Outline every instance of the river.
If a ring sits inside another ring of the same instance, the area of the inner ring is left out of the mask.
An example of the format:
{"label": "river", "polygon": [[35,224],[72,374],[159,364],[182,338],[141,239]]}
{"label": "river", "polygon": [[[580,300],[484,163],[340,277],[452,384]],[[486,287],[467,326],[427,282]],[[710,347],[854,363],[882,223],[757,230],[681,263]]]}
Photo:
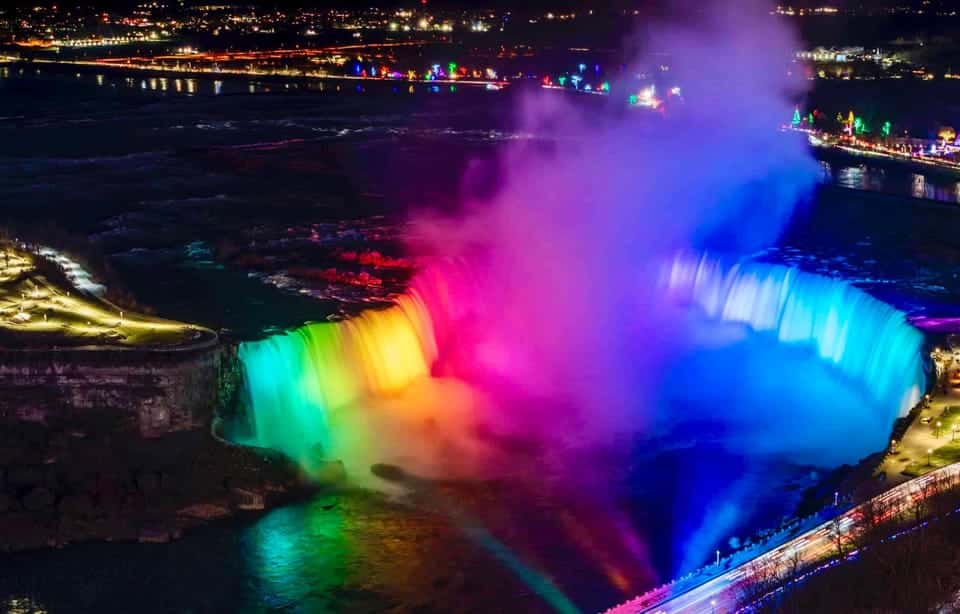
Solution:
{"label": "river", "polygon": [[[449,210],[465,189],[482,192],[492,173],[485,165],[504,143],[533,138],[512,128],[509,92],[316,90],[240,79],[158,80],[120,75],[0,66],[0,195],[6,218],[21,228],[85,245],[86,257],[108,265],[110,277],[160,314],[225,330],[233,340],[253,339],[312,320],[353,313],[403,287],[409,267],[401,264],[384,275],[379,289],[339,284],[299,273],[306,269],[355,273],[362,268],[343,254],[363,249],[399,259],[404,238],[417,231],[404,221],[406,211],[426,206]],[[693,434],[639,455],[661,470],[661,480],[640,485],[628,462],[610,482],[620,504],[613,510],[563,489],[518,490],[502,482],[433,485],[405,494],[347,490],[243,521],[198,531],[171,545],[92,544],[0,558],[0,602],[10,612],[111,611],[170,612],[381,612],[593,611],[620,601],[675,572],[682,563],[670,537],[689,523],[678,500],[703,509],[715,502],[696,498],[689,475],[705,483],[742,476],[740,500],[752,508],[725,537],[747,537],[753,530],[776,522],[818,476],[800,465],[754,467]],[[956,271],[957,178],[846,160],[822,161],[822,189],[798,215],[780,243],[755,257],[843,278],[911,314],[952,317],[960,286]],[[738,361],[736,350],[712,360]]]}

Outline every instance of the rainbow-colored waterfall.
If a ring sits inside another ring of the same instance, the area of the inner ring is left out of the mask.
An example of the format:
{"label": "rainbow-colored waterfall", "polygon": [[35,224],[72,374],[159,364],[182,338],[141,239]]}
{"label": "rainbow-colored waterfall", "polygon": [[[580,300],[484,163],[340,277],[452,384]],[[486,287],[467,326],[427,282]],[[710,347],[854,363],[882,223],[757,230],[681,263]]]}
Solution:
{"label": "rainbow-colored waterfall", "polygon": [[[490,394],[482,372],[488,350],[476,334],[457,334],[457,328],[477,330],[496,326],[495,314],[477,293],[477,286],[446,278],[435,270],[419,277],[412,289],[388,309],[368,311],[347,321],[313,324],[257,342],[244,343],[240,348],[251,412],[254,444],[279,450],[309,467],[309,460],[339,452],[338,438],[365,439],[374,449],[406,434],[401,428],[378,428],[376,434],[361,432],[372,424],[368,418],[350,424],[350,433],[332,417],[362,411],[415,413],[422,422],[457,413],[473,416],[455,397],[435,398],[440,387],[421,388],[417,401],[393,402],[419,383],[435,381],[439,356],[457,356],[444,370],[445,377]],[[657,292],[682,309],[696,306],[711,320],[741,323],[762,334],[774,334],[779,343],[810,348],[842,376],[860,387],[882,410],[876,433],[887,430],[895,417],[915,404],[926,388],[921,353],[922,335],[907,323],[903,314],[847,283],[777,265],[748,262],[732,264],[701,256],[679,256],[669,263]],[[524,337],[508,336],[523,354]],[[411,445],[422,447],[435,445],[429,436]],[[473,289],[460,295],[451,289],[464,287]],[[524,381],[511,381],[513,387],[523,389]],[[528,370],[515,378],[528,378]]]}
{"label": "rainbow-colored waterfall", "polygon": [[239,352],[252,411],[251,421],[256,445],[276,449],[305,464],[331,447],[330,413],[343,409],[348,411],[351,404],[363,398],[396,394],[416,379],[428,376],[437,353],[430,313],[415,292],[396,299],[396,304],[388,309],[367,311],[352,319],[336,322],[313,323],[262,341],[242,343]]}

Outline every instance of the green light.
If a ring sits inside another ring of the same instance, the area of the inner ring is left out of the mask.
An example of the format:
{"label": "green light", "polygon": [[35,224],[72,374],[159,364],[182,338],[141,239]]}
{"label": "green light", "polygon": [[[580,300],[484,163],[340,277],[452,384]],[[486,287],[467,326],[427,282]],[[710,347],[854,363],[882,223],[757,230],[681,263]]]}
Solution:
{"label": "green light", "polygon": [[639,101],[639,100],[638,96],[634,94],[635,95],[630,95],[628,100],[630,105],[637,105]]}
{"label": "green light", "polygon": [[856,134],[861,134],[865,132],[869,132],[869,128],[865,122],[861,117],[856,117],[853,122],[853,128]]}
{"label": "green light", "polygon": [[448,63],[448,75],[452,75],[451,76],[455,74],[457,70],[457,64],[453,62],[449,62],[451,63]]}
{"label": "green light", "polygon": [[809,125],[813,125],[814,123],[814,115],[812,112],[808,114],[807,120]]}
{"label": "green light", "polygon": [[801,122],[801,116],[799,110],[799,108],[795,108],[792,119],[792,124],[795,126],[799,126]]}
{"label": "green light", "polygon": [[558,79],[558,83],[561,85],[559,86],[564,86],[566,82],[567,78],[566,76],[559,76]]}
{"label": "green light", "polygon": [[891,134],[892,125],[890,121],[885,121],[882,126],[881,133],[883,137],[887,137]]}
{"label": "green light", "polygon": [[610,88],[610,86],[609,82],[603,82],[600,89],[605,92],[609,92]]}

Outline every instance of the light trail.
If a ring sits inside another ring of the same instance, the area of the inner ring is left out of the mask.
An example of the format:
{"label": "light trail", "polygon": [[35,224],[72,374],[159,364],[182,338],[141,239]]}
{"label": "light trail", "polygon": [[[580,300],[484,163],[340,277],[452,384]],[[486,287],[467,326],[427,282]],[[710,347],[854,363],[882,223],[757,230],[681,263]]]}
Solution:
{"label": "light trail", "polygon": [[903,483],[787,542],[726,572],[711,578],[708,574],[713,566],[702,569],[702,583],[688,587],[679,582],[667,584],[607,610],[604,614],[719,614],[743,611],[743,594],[749,594],[751,585],[770,579],[775,570],[790,569],[797,556],[801,556],[804,576],[832,565],[831,559],[838,554],[837,540],[838,532],[843,544],[850,545],[852,529],[864,522],[863,510],[867,505],[880,504],[888,508],[905,509],[920,498],[926,498],[932,494],[934,485],[943,480],[957,480],[960,476],[960,463],[954,463]]}
{"label": "light trail", "polygon": [[259,51],[211,52],[154,56],[133,56],[118,58],[102,58],[94,61],[99,64],[110,64],[164,60],[190,61],[194,60],[219,61],[251,60],[264,59],[279,59],[291,57],[311,57],[351,51],[366,50],[370,49],[374,50],[391,48],[428,45],[431,41],[409,41],[407,42],[356,44],[306,49],[279,49]]}
{"label": "light trail", "polygon": [[373,82],[433,85],[458,85],[484,87],[490,89],[503,89],[511,84],[507,80],[482,80],[466,78],[448,79],[410,79],[405,76],[396,78],[388,77],[323,74],[297,70],[273,70],[214,68],[128,64],[121,64],[96,60],[62,60],[34,59],[31,63],[42,64],[87,66],[99,68],[152,72],[194,74],[201,75],[228,75],[258,77],[280,77],[315,80]]}

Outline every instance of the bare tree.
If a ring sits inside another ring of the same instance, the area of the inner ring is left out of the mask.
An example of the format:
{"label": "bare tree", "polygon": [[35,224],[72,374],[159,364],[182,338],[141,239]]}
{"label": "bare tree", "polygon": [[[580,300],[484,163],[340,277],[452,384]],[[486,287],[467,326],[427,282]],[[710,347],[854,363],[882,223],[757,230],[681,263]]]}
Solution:
{"label": "bare tree", "polygon": [[789,569],[789,579],[795,579],[798,575],[803,566],[804,560],[802,551],[794,546],[786,556],[786,563]]}
{"label": "bare tree", "polygon": [[939,476],[931,481],[928,489],[929,493],[928,499],[931,514],[935,516],[942,516],[949,513],[955,509],[960,501],[960,488],[958,488],[957,480],[956,476],[947,474]]}
{"label": "bare tree", "polygon": [[844,524],[845,516],[837,516],[830,522],[829,533],[830,538],[834,545],[839,559],[843,559],[846,553],[846,547],[851,541],[851,536]]}
{"label": "bare tree", "polygon": [[929,506],[928,496],[929,494],[926,486],[918,486],[912,490],[908,498],[908,505],[916,528],[920,527],[924,518],[928,512]]}
{"label": "bare tree", "polygon": [[760,560],[755,560],[745,565],[744,578],[737,587],[736,596],[738,605],[744,607],[754,604],[779,587],[784,580],[783,573],[783,566],[780,560],[766,557]]}

